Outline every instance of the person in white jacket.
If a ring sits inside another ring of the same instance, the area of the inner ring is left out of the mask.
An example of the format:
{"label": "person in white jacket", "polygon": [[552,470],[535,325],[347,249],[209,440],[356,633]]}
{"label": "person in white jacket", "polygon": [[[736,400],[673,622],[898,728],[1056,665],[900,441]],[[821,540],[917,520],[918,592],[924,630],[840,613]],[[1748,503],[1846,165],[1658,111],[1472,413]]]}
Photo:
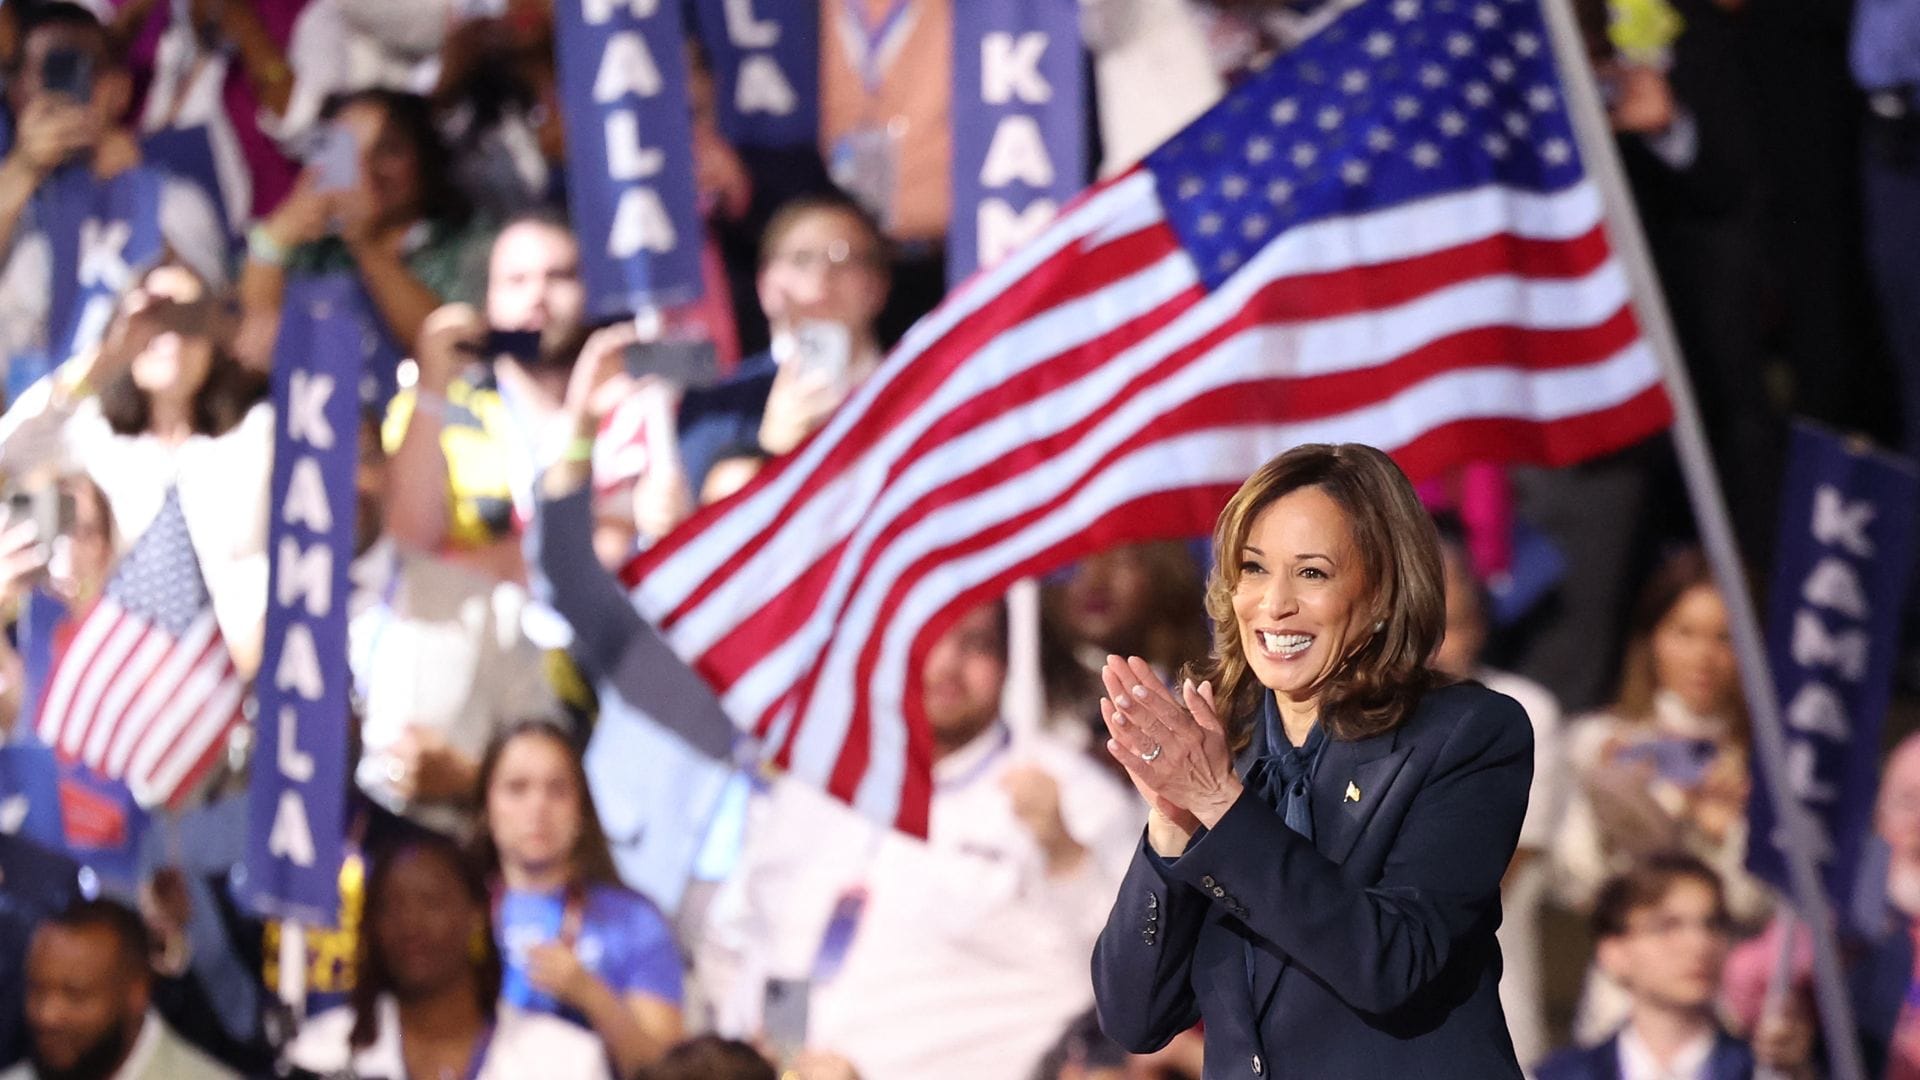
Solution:
{"label": "person in white jacket", "polygon": [[1044,736],[1014,735],[998,714],[1006,666],[1005,607],[995,603],[969,614],[935,644],[923,667],[923,700],[934,743],[934,788],[927,841],[882,829],[807,785],[779,779],[750,806],[747,846],[734,875],[714,901],[701,968],[722,1032],[752,1036],[766,1024],[760,1008],[770,980],[808,982],[806,1043],[849,1060],[864,1080],[1025,1077],[1071,1021],[1093,1003],[1089,957],[1145,816],[1139,801],[1077,749]]}

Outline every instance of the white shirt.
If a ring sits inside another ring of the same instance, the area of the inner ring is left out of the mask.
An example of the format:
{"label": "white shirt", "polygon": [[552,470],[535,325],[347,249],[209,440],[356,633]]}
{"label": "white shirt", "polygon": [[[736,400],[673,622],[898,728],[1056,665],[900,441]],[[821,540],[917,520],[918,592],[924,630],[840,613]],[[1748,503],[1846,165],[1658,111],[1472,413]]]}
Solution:
{"label": "white shirt", "polygon": [[382,539],[348,569],[353,588],[348,632],[350,666],[363,703],[363,755],[355,774],[361,788],[389,808],[442,831],[461,833],[471,821],[467,812],[444,805],[409,804],[394,791],[385,753],[413,726],[438,731],[450,747],[478,762],[495,732],[523,719],[559,718],[560,706],[545,676],[545,655],[523,633],[521,618],[530,600],[524,589],[431,557],[402,555],[389,539]]}
{"label": "white shirt", "polygon": [[[495,1027],[476,1080],[527,1080],[534,1077],[558,1080],[611,1080],[601,1041],[587,1031],[556,1017],[527,1013],[501,1002],[497,1007]],[[391,996],[382,995],[376,1006],[378,1023],[375,1038],[369,1046],[355,1051],[348,1043],[355,1016],[350,1005],[333,1008],[308,1021],[286,1053],[287,1060],[295,1066],[325,1075],[349,1068],[356,1076],[397,1080],[406,1076],[397,1003]]]}
{"label": "white shirt", "polygon": [[177,485],[181,507],[223,639],[243,676],[251,676],[259,664],[268,585],[266,542],[275,417],[270,402],[257,402],[234,428],[219,436],[194,435],[173,447],[150,435],[121,435],[113,432],[94,397],[67,406],[53,403],[51,379],[32,386],[0,420],[0,471],[13,477],[37,469],[84,471],[104,493],[113,521],[117,554],[124,554],[156,519],[169,488]]}
{"label": "white shirt", "polygon": [[[723,1033],[749,1036],[758,1030],[760,1000],[767,977],[809,979],[837,901],[857,886],[867,891],[856,930],[837,976],[811,988],[808,1043],[849,1057],[864,1080],[1024,1080],[1069,1022],[1093,1004],[1089,959],[1145,819],[1139,799],[1083,754],[1041,735],[1015,741],[1000,724],[937,764],[927,843],[881,829],[811,787],[783,778],[750,810],[748,842],[739,869],[715,900],[709,944],[722,970],[706,970]],[[1081,865],[1062,877],[1049,876],[1038,843],[1014,814],[1001,782],[1016,766],[1034,764],[1057,780],[1068,831],[1089,851]]]}
{"label": "white shirt", "polygon": [[1709,1080],[1708,1065],[1715,1043],[1715,1034],[1710,1028],[1681,1048],[1670,1064],[1663,1066],[1630,1022],[1620,1033],[1617,1042],[1621,1080]]}

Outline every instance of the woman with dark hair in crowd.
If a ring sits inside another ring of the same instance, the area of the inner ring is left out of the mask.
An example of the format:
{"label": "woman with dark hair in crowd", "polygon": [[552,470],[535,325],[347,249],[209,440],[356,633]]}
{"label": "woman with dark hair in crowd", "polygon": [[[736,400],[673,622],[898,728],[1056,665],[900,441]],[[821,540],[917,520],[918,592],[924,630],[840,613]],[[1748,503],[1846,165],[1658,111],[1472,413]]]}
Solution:
{"label": "woman with dark hair in crowd", "polygon": [[321,115],[332,131],[351,139],[358,152],[358,166],[352,187],[324,191],[320,177],[310,168],[280,207],[250,234],[240,288],[246,319],[241,339],[243,358],[262,368],[271,350],[287,275],[349,270],[358,276],[394,343],[410,351],[431,311],[450,301],[480,302],[492,232],[457,186],[452,155],[440,135],[431,103],[418,95],[384,89],[366,89],[331,99]]}
{"label": "woman with dark hair in crowd", "polygon": [[603,1040],[618,1074],[628,1076],[655,1060],[681,1037],[681,960],[667,923],[651,902],[621,885],[589,793],[580,754],[566,732],[546,721],[527,721],[503,731],[491,744],[480,766],[479,787],[483,818],[478,860],[491,888],[494,929],[505,959],[504,1001],[527,1010],[560,1016],[595,1032]]}
{"label": "woman with dark hair in crowd", "polygon": [[1148,826],[1093,955],[1096,1004],[1104,1031],[1131,1052],[1152,1052],[1202,1021],[1208,1071],[1318,1076],[1520,1078],[1498,997],[1500,884],[1516,847],[1532,772],[1532,730],[1519,704],[1476,683],[1454,683],[1428,666],[1446,626],[1443,572],[1434,528],[1407,479],[1379,449],[1347,444],[1298,446],[1260,467],[1229,502],[1217,522],[1206,606],[1215,623],[1214,657],[1177,690],[1169,691],[1143,658],[1110,657],[1104,672],[1108,751],[1126,768],[1151,809]]}
{"label": "woman with dark hair in crowd", "polygon": [[264,380],[239,365],[228,347],[232,325],[228,301],[186,265],[167,260],[145,272],[123,298],[100,346],[68,360],[53,376],[33,386],[0,420],[0,471],[15,478],[84,472],[103,492],[120,553],[137,541],[176,497],[197,554],[221,634],[241,671],[250,675],[258,661],[267,589],[265,544],[274,422]]}
{"label": "woman with dark hair in crowd", "polygon": [[[1645,853],[1685,849],[1712,867],[1724,883],[1728,910],[1736,927],[1750,933],[1764,924],[1771,905],[1768,889],[1744,870],[1749,783],[1748,724],[1726,609],[1706,558],[1695,548],[1670,556],[1649,579],[1632,613],[1616,703],[1608,710],[1575,720],[1567,729],[1565,766],[1571,781],[1565,815],[1550,848],[1555,889],[1564,903],[1584,910],[1601,884]],[[1574,1035],[1582,1043],[1608,1036],[1624,1016],[1626,995],[1596,970],[1591,973]]]}
{"label": "woman with dark hair in crowd", "polygon": [[426,832],[397,842],[375,857],[368,880],[358,959],[358,972],[350,1003],[316,1016],[302,1030],[286,1054],[291,1066],[318,1074],[431,1079],[522,1080],[527,1077],[608,1078],[601,1044],[575,1026],[499,1001],[503,968],[487,924],[489,899],[483,877],[452,840]]}
{"label": "woman with dark hair in crowd", "polygon": [[1184,543],[1164,541],[1118,547],[1081,560],[1058,582],[1044,588],[1042,598],[1042,664],[1051,724],[1066,737],[1096,747],[1105,742],[1097,703],[1103,692],[1100,672],[1108,655],[1140,655],[1165,677],[1206,656],[1208,645],[1201,572]]}

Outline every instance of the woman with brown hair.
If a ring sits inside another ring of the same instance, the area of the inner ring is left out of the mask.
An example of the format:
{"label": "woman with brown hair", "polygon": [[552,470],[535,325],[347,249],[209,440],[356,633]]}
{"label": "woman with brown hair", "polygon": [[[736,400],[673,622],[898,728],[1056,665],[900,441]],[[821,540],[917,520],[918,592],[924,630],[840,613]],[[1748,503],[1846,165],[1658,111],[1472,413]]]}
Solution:
{"label": "woman with brown hair", "polygon": [[1121,546],[1080,560],[1062,579],[1045,587],[1042,594],[1042,668],[1050,724],[1057,732],[1083,746],[1105,742],[1097,704],[1104,691],[1100,673],[1107,655],[1142,655],[1161,675],[1170,675],[1206,655],[1208,642],[1201,573],[1184,544],[1174,540]]}
{"label": "woman with brown hair", "polygon": [[1445,629],[1444,583],[1434,528],[1403,473],[1378,449],[1347,444],[1302,446],[1276,457],[1247,480],[1219,517],[1207,601],[1215,626],[1214,658],[1171,693],[1142,659],[1111,657],[1104,671],[1109,748],[1151,806],[1148,826],[1094,954],[1096,998],[1103,1028],[1132,1052],[1151,1052],[1203,1019],[1209,1071],[1339,1076],[1520,1077],[1498,998],[1499,884],[1515,849],[1532,771],[1532,727],[1516,702],[1473,683],[1452,683],[1426,666]]}
{"label": "woman with brown hair", "polygon": [[242,674],[251,675],[258,662],[267,591],[266,539],[274,422],[265,380],[241,367],[230,351],[232,324],[229,299],[180,262],[163,262],[146,271],[123,298],[100,346],[68,360],[54,375],[32,386],[0,419],[0,470],[14,479],[79,472],[90,478],[105,496],[121,554],[132,546],[176,496],[203,575],[221,633]]}
{"label": "woman with brown hair", "polygon": [[[1632,613],[1616,701],[1611,709],[1574,720],[1565,739],[1569,802],[1551,851],[1554,887],[1563,904],[1584,910],[1602,883],[1651,851],[1686,850],[1712,867],[1724,883],[1728,910],[1738,930],[1756,931],[1771,911],[1770,892],[1744,869],[1749,767],[1749,728],[1725,606],[1705,556],[1689,548],[1666,559],[1647,582]],[[1593,971],[1574,1034],[1585,1043],[1606,1038],[1625,1016],[1626,995]]]}
{"label": "woman with brown hair", "polygon": [[681,959],[665,919],[652,904],[620,883],[591,800],[579,752],[565,732],[547,721],[527,721],[497,735],[480,764],[479,787],[483,818],[478,855],[491,887],[494,929],[504,959],[503,1000],[534,1012],[554,1014],[596,1033],[604,1042],[617,1075],[630,1076],[659,1057],[681,1037]]}

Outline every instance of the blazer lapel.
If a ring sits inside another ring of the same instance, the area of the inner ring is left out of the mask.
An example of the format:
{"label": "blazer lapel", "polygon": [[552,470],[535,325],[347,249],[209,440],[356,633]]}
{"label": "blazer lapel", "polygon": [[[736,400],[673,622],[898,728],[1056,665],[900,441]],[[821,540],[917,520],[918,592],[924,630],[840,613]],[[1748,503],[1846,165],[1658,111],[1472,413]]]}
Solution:
{"label": "blazer lapel", "polygon": [[[1353,742],[1329,738],[1315,767],[1310,795],[1315,847],[1333,862],[1342,864],[1410,751],[1395,750],[1397,730]],[[1289,959],[1256,944],[1253,994],[1256,1018],[1266,1012]],[[1257,730],[1252,751],[1263,752],[1264,736]],[[1350,783],[1360,793],[1357,801],[1346,799]]]}
{"label": "blazer lapel", "polygon": [[1315,846],[1332,862],[1343,864],[1410,753],[1410,749],[1396,749],[1397,729],[1358,741],[1329,741],[1315,769],[1311,793]]}

